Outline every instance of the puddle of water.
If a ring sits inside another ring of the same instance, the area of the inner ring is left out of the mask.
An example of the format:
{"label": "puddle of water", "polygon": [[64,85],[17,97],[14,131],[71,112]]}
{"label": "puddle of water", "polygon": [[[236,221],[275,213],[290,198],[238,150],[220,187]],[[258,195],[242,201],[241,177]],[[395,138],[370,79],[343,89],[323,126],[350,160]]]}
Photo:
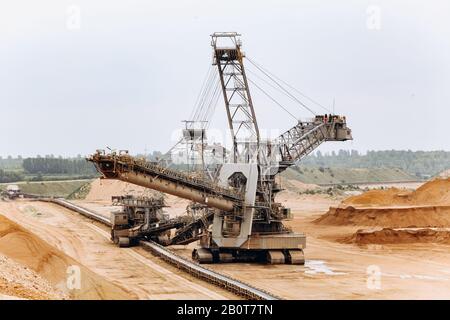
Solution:
{"label": "puddle of water", "polygon": [[306,261],[305,262],[305,267],[310,270],[305,271],[306,274],[320,274],[322,273],[328,275],[342,275],[346,273],[340,272],[336,272],[334,271],[326,265],[324,261],[318,260],[308,260]]}
{"label": "puddle of water", "polygon": [[426,275],[418,275],[412,274],[414,275],[406,274],[396,274],[382,273],[382,276],[393,277],[398,277],[401,279],[416,279],[423,280],[442,281],[448,281],[449,279],[442,277]]}

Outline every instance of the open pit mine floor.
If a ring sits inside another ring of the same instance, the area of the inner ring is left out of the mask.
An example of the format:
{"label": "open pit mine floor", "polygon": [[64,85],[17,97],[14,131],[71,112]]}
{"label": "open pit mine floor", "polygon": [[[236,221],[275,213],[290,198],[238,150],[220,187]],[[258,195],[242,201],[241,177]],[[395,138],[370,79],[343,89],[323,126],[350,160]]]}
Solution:
{"label": "open pit mine floor", "polygon": [[[207,265],[208,268],[249,284],[286,299],[450,299],[450,245],[445,242],[422,241],[403,243],[357,243],[353,241],[344,241],[369,226],[350,224],[322,224],[317,222],[330,208],[339,206],[340,201],[324,195],[301,195],[284,191],[277,200],[292,208],[294,218],[286,223],[295,231],[305,232],[307,236],[306,265],[225,264]],[[38,236],[100,277],[105,281],[116,286],[119,294],[131,299],[206,299],[237,298],[232,294],[192,277],[169,265],[140,248],[117,248],[109,242],[109,229],[54,204],[30,201],[0,202],[0,213]],[[76,200],[77,204],[107,216],[111,209],[106,201],[91,200]],[[189,259],[195,244],[185,246],[174,246],[169,249]],[[187,203],[172,201],[167,213],[182,213]],[[54,296],[55,292],[49,292],[49,296]]]}
{"label": "open pit mine floor", "polygon": [[[210,268],[265,290],[286,299],[450,299],[450,246],[439,243],[375,244],[362,246],[352,243],[342,243],[340,239],[354,235],[362,226],[320,225],[314,222],[326,212],[330,206],[335,206],[340,202],[320,195],[282,195],[279,200],[293,209],[294,219],[286,223],[296,231],[306,232],[307,244],[305,252],[306,261],[305,266],[281,265],[233,264],[210,265]],[[176,247],[171,249],[188,258],[194,245]]]}
{"label": "open pit mine floor", "polygon": [[[29,294],[14,291],[8,284],[20,282],[23,278],[21,274],[16,275],[20,280],[0,278],[0,296],[37,299],[238,299],[235,295],[191,276],[168,264],[139,247],[131,248],[119,248],[110,242],[109,228],[83,217],[78,214],[54,204],[37,201],[17,200],[15,201],[0,201],[0,215],[3,219],[0,230],[0,255],[21,265],[43,279],[39,279],[47,289],[47,293],[39,296],[35,293]],[[81,290],[64,290],[67,267],[74,265],[81,266]],[[18,274],[22,271],[16,267]]]}

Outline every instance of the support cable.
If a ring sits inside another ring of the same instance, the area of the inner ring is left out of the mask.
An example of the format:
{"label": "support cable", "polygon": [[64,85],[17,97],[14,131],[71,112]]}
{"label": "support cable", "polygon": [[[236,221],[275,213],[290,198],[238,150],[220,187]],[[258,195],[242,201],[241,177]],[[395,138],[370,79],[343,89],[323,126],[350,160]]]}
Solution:
{"label": "support cable", "polygon": [[255,83],[255,82],[248,78],[248,81],[252,83],[257,88],[265,95],[271,100],[275,103],[287,113],[293,118],[297,121],[298,121],[298,118],[290,112],[280,103],[271,96],[263,89]]}
{"label": "support cable", "polygon": [[293,99],[303,106],[305,108],[315,115],[314,111],[308,107],[302,102],[288,91],[275,80],[276,79],[281,82],[286,86],[287,86],[298,93],[299,94],[318,106],[331,113],[331,110],[314,100],[297,89],[288,83],[278,77],[248,57],[246,55],[246,59],[259,70],[270,79],[275,83]]}
{"label": "support cable", "polygon": [[194,117],[194,113],[195,113],[199,104],[200,98],[203,92],[208,80],[211,76],[212,70],[212,65],[210,65],[204,78],[202,84],[201,88],[197,96],[197,98],[195,102],[194,107],[191,111],[191,113],[189,117],[189,119],[192,119]]}

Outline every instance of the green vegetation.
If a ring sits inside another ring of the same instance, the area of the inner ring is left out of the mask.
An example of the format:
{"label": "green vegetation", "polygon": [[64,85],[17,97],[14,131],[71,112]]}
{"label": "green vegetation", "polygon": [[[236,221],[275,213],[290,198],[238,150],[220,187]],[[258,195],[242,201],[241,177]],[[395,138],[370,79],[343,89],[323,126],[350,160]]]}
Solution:
{"label": "green vegetation", "polygon": [[82,185],[67,196],[67,199],[85,199],[87,195],[91,189],[91,181],[88,182]]}
{"label": "green vegetation", "polygon": [[[410,181],[429,178],[445,170],[450,168],[450,152],[442,151],[432,151],[428,152],[420,151],[369,151],[365,154],[361,154],[354,150],[350,151],[341,150],[337,153],[323,154],[319,151],[303,159],[299,167],[290,169],[283,174],[306,183],[321,184],[344,184],[373,182]],[[98,174],[93,165],[80,156],[69,158],[56,157],[51,154],[44,157],[37,156],[32,158],[12,157],[0,158],[0,183],[10,183],[18,181],[47,181],[85,179],[96,178]],[[155,161],[163,155],[156,151],[146,156],[151,160]],[[173,165],[173,169],[186,170],[184,165]]]}
{"label": "green vegetation", "polygon": [[51,175],[43,175],[39,173],[37,174],[26,174],[22,175],[23,177],[22,181],[56,181],[77,180],[82,180],[91,179],[97,176],[95,175],[68,175],[64,174],[58,175],[57,174]]}
{"label": "green vegetation", "polygon": [[28,158],[24,159],[22,165],[25,172],[32,174],[52,174],[75,175],[94,175],[96,172],[95,168],[92,163],[87,162],[85,159],[81,158],[68,159],[49,157],[43,158],[38,157],[34,158]]}
{"label": "green vegetation", "polygon": [[[77,180],[75,181],[59,181],[37,182],[22,182],[16,183],[21,189],[23,193],[30,194],[46,196],[61,197],[67,197],[72,194],[83,186],[90,183],[92,180]],[[0,185],[0,189],[3,190],[6,188],[6,185]]]}
{"label": "green vegetation", "polygon": [[5,171],[2,169],[0,169],[0,183],[7,183],[12,182],[19,181],[23,179],[23,175],[14,171]]}
{"label": "green vegetation", "polygon": [[288,179],[298,180],[304,183],[324,185],[333,184],[350,184],[380,182],[411,181],[416,181],[417,177],[409,174],[399,169],[381,168],[374,168],[370,169],[364,168],[327,168],[321,167],[317,168],[311,167],[297,166],[299,167],[292,167],[281,174]]}
{"label": "green vegetation", "polygon": [[319,151],[315,154],[306,157],[301,163],[301,167],[326,168],[376,168],[380,169],[387,168],[398,168],[411,175],[421,178],[425,178],[433,176],[449,168],[450,168],[450,152],[444,151],[401,151],[392,150],[384,151],[368,151],[366,155],[359,154],[356,150],[348,151],[344,150],[340,150],[337,154],[334,152],[324,155]]}
{"label": "green vegetation", "polygon": [[13,158],[9,156],[5,158],[0,157],[0,183],[4,183],[22,181],[56,181],[82,179],[90,179],[98,176],[94,166],[90,163],[80,156],[73,158],[64,158],[60,157],[56,158],[52,154],[44,157],[27,158],[23,159],[22,157]]}
{"label": "green vegetation", "polygon": [[346,192],[359,191],[367,191],[368,189],[369,188],[362,189],[358,186],[352,185],[335,185],[337,186],[327,187],[321,187],[317,188],[307,189],[303,191],[297,191],[297,194],[301,195],[304,194],[308,195],[321,194],[327,195],[333,197],[339,196],[343,196],[349,194]]}
{"label": "green vegetation", "polygon": [[22,170],[22,162],[23,160],[21,156],[16,157],[18,158],[14,158],[11,156],[6,157],[8,158],[4,158],[0,156],[0,169],[4,169],[6,171],[11,171]]}

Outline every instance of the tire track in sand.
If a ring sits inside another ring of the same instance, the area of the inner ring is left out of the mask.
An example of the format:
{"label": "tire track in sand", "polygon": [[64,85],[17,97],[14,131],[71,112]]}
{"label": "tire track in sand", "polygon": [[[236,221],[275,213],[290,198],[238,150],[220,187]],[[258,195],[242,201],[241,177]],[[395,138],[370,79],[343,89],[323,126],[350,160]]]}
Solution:
{"label": "tire track in sand", "polygon": [[[172,279],[175,281],[180,282],[184,284],[194,290],[199,291],[210,297],[214,299],[223,300],[227,298],[213,291],[192,282],[180,276],[175,274],[169,270],[162,267],[149,259],[138,253],[132,248],[120,248],[132,257],[139,261],[145,265],[150,267],[163,275]],[[110,240],[110,234],[95,225],[86,223],[88,227],[97,232],[107,239]]]}

